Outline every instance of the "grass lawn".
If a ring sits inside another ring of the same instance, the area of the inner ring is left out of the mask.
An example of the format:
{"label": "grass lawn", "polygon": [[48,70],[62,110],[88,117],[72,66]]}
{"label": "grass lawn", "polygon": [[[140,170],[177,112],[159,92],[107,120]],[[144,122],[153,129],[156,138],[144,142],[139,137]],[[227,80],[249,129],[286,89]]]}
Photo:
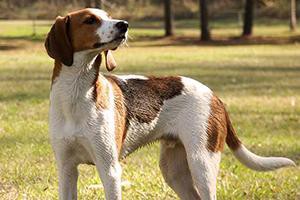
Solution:
{"label": "grass lawn", "polygon": [[[290,39],[300,37],[289,33],[287,25],[279,22],[268,26],[262,22],[256,26],[255,33],[265,36],[274,36],[273,40],[227,42],[223,36],[233,36],[239,33],[239,28],[227,22],[213,24],[213,35],[221,41],[210,43],[200,43],[195,40],[199,32],[190,24],[179,20],[177,32],[180,39],[172,38],[164,39],[160,37],[163,31],[159,29],[161,23],[134,23],[131,33],[132,38],[129,42],[129,47],[122,48],[114,53],[119,66],[114,73],[127,74],[183,75],[197,79],[214,90],[226,104],[239,136],[246,146],[256,153],[262,155],[286,156],[292,159],[299,165],[300,157],[300,44]],[[50,79],[53,62],[46,54],[43,45],[43,39],[51,24],[46,21],[38,22],[36,37],[31,35],[31,21],[0,21],[0,188],[0,199],[57,199],[57,176],[53,154],[48,139],[48,116]],[[300,199],[300,178],[299,167],[282,169],[272,172],[261,173],[252,171],[241,165],[226,148],[222,159],[217,188],[218,199],[277,199],[281,200]],[[159,145],[155,144],[138,151],[123,161],[123,180],[131,181],[132,185],[123,188],[123,199],[177,199],[176,195],[164,182],[158,167]],[[103,188],[97,189],[91,186],[101,184],[94,166],[81,165],[78,189],[80,199],[103,199]]]}

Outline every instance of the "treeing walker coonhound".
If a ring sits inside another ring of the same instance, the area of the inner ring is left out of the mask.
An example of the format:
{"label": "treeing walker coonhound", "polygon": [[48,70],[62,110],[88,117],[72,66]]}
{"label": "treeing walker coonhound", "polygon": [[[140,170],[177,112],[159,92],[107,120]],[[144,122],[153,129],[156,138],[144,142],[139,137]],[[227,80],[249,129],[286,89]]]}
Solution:
{"label": "treeing walker coonhound", "polygon": [[50,97],[49,125],[51,142],[57,163],[59,178],[59,196],[61,200],[77,199],[77,183],[78,175],[77,166],[82,163],[95,164],[100,176],[107,200],[121,200],[121,169],[119,161],[137,149],[149,143],[160,140],[161,144],[160,168],[165,180],[181,199],[189,200],[198,199],[207,200],[216,198],[216,183],[221,155],[225,142],[239,161],[251,169],[262,171],[273,170],[281,167],[295,165],[293,161],[280,157],[261,157],[247,150],[238,138],[233,128],[226,110],[222,102],[209,88],[197,81],[189,78],[176,76],[162,77],[102,75],[99,70],[102,59],[100,54],[104,54],[106,66],[110,72],[117,65],[110,51],[116,49],[127,39],[128,25],[127,21],[111,19],[104,10],[94,9],[85,9],[70,13],[65,17],[58,17],[48,34],[45,44],[48,55],[55,60]]}

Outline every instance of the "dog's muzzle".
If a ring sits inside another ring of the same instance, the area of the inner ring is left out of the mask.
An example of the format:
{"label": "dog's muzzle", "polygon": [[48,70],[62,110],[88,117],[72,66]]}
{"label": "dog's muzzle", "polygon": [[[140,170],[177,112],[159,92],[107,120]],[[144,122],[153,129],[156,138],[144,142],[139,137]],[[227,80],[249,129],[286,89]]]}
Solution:
{"label": "dog's muzzle", "polygon": [[115,26],[119,32],[119,34],[112,40],[108,42],[104,43],[96,43],[93,45],[95,49],[96,48],[100,48],[106,45],[113,43],[119,43],[119,44],[123,42],[125,39],[126,41],[126,37],[129,25],[128,22],[124,21],[121,21],[117,23],[116,22]]}

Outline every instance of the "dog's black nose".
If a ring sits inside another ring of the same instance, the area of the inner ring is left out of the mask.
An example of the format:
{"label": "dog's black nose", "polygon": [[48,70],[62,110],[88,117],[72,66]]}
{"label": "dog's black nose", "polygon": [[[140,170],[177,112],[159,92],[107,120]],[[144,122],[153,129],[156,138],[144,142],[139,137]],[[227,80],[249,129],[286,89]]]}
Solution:
{"label": "dog's black nose", "polygon": [[125,33],[127,31],[129,24],[128,26],[128,22],[124,21],[121,21],[117,23],[116,26],[120,32]]}

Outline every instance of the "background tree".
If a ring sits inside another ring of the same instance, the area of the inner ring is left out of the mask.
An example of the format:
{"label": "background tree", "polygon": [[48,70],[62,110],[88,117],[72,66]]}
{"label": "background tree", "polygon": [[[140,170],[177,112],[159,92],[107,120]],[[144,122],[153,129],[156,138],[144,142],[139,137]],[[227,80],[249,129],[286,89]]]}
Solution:
{"label": "background tree", "polygon": [[100,0],[96,0],[94,1],[95,5],[96,8],[100,8],[101,10],[102,6],[102,1]]}
{"label": "background tree", "polygon": [[255,0],[246,0],[245,5],[244,18],[243,31],[242,36],[247,37],[252,35],[253,24],[254,12]]}
{"label": "background tree", "polygon": [[211,40],[211,37],[209,27],[208,16],[208,12],[207,1],[205,0],[199,0],[199,4],[200,18],[200,24],[201,34],[200,38],[202,41],[206,41]]}
{"label": "background tree", "polygon": [[290,3],[290,29],[291,31],[295,31],[296,29],[297,24],[296,13],[297,12],[296,5],[296,0],[291,0]]}
{"label": "background tree", "polygon": [[165,36],[170,36],[174,34],[173,20],[173,16],[172,9],[171,0],[164,0],[164,13],[165,17],[164,15],[165,27]]}
{"label": "background tree", "polygon": [[90,8],[91,6],[91,0],[85,0],[85,7]]}

